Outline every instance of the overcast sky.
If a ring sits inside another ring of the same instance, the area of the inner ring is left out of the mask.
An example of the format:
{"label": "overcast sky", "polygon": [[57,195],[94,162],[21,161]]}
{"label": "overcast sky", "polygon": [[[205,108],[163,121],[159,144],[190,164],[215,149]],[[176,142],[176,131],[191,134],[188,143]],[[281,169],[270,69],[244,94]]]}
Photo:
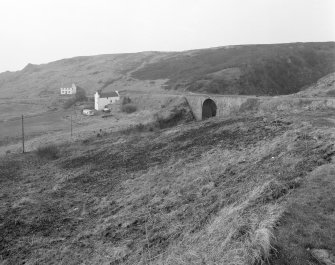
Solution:
{"label": "overcast sky", "polygon": [[147,51],[149,50],[174,51],[240,44],[331,41],[335,41],[335,0],[0,0],[0,72],[8,70],[12,71],[21,69],[28,63],[40,64],[64,58],[85,55]]}

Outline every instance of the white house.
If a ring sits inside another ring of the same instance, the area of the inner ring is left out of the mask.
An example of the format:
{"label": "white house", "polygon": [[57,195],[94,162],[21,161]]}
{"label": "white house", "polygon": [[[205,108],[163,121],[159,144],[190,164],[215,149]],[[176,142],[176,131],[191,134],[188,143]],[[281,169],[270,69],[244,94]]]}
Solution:
{"label": "white house", "polygon": [[113,104],[117,101],[120,100],[120,96],[118,92],[119,91],[111,92],[101,92],[97,91],[94,96],[95,100],[95,109],[98,110],[103,110],[107,104]]}
{"label": "white house", "polygon": [[77,88],[75,84],[73,83],[71,87],[67,88],[60,88],[60,91],[61,95],[65,95],[67,94],[69,95],[76,94],[76,92]]}

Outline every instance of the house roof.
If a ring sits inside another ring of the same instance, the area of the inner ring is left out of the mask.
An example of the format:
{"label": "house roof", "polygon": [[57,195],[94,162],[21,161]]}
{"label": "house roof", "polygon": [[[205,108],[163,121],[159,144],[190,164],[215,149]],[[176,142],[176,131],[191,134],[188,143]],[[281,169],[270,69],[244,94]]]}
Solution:
{"label": "house roof", "polygon": [[100,92],[99,94],[101,98],[114,97],[118,97],[119,95],[114,91],[112,92]]}

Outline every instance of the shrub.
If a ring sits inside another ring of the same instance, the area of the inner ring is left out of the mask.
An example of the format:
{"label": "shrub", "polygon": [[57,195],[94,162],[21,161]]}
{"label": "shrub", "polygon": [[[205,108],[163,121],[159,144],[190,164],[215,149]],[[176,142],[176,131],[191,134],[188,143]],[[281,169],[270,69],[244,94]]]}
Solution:
{"label": "shrub", "polygon": [[65,102],[63,106],[64,109],[68,109],[69,108],[77,102],[86,101],[87,101],[86,92],[85,90],[80,87],[77,86],[77,91],[75,95],[67,100]]}
{"label": "shrub", "polygon": [[131,103],[131,99],[127,96],[123,97],[122,101],[122,105],[125,105]]}
{"label": "shrub", "polygon": [[86,101],[87,99],[86,95],[86,91],[82,88],[78,86],[77,87],[77,91],[75,95],[76,101]]}
{"label": "shrub", "polygon": [[143,132],[146,128],[146,126],[141,123],[136,125],[136,129],[141,132],[142,130]]}
{"label": "shrub", "polygon": [[170,112],[168,116],[163,116],[159,114],[158,113],[154,114],[154,118],[156,126],[157,127],[161,129],[172,127],[178,125],[180,122],[188,120],[187,119],[187,114],[185,110],[184,109],[180,109],[176,108]]}
{"label": "shrub", "polygon": [[57,159],[59,156],[59,149],[56,145],[52,144],[48,144],[50,145],[42,146],[38,147],[36,151],[37,156],[41,158],[52,159]]}
{"label": "shrub", "polygon": [[129,103],[128,104],[122,105],[121,106],[121,110],[122,112],[131,113],[135,112],[137,110],[137,106],[133,104]]}

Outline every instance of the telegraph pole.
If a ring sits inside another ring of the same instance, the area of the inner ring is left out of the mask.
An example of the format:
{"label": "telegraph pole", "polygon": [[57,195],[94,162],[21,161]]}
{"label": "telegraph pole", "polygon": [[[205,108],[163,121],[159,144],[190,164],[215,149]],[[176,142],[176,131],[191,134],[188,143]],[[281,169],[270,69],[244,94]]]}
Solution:
{"label": "telegraph pole", "polygon": [[24,118],[22,113],[22,149],[23,151],[21,152],[25,153],[25,146],[24,131]]}

